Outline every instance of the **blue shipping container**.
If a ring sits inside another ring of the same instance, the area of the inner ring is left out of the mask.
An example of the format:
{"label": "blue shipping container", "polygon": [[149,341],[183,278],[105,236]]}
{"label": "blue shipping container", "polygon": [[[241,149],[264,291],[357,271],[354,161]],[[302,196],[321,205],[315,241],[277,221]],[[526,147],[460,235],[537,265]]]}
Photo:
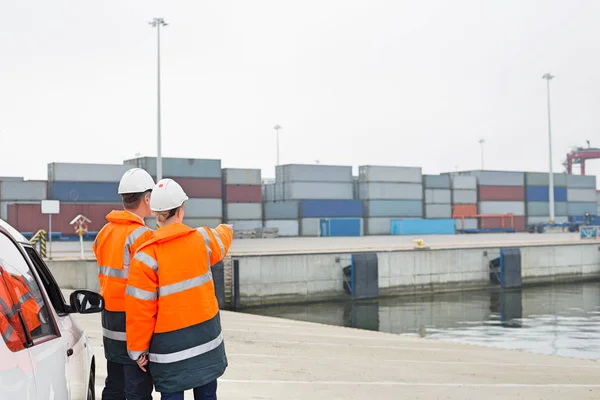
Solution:
{"label": "blue shipping container", "polygon": [[362,217],[362,201],[358,200],[306,200],[301,202],[300,215],[304,218],[312,218],[357,217]]}
{"label": "blue shipping container", "polygon": [[426,220],[422,219],[417,219],[413,220],[391,220],[391,235],[416,235],[439,234],[455,234],[455,223],[454,219],[430,219]]}
{"label": "blue shipping container", "polygon": [[321,219],[320,224],[321,236],[335,236],[339,237],[348,236],[361,236],[362,232],[362,218],[339,218],[337,219]]}
{"label": "blue shipping container", "polygon": [[111,202],[121,203],[121,198],[118,193],[118,183],[103,183],[81,182],[52,182],[48,184],[48,199],[57,200],[65,202]]}
{"label": "blue shipping container", "polygon": [[[536,201],[549,202],[549,186],[527,186],[526,189],[526,200],[529,202]],[[554,187],[554,200],[557,202],[567,202],[567,189],[564,187]]]}

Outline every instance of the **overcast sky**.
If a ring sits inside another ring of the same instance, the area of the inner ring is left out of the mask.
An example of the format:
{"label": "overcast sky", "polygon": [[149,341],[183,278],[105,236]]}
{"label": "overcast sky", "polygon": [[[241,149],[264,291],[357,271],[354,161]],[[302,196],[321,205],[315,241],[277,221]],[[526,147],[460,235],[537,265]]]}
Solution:
{"label": "overcast sky", "polygon": [[[566,152],[588,140],[600,148],[600,85],[599,72],[600,0],[471,0],[293,0],[186,1],[118,0],[94,1],[67,0],[2,0],[0,10],[0,176],[15,175],[45,180],[49,161],[118,163],[137,154],[156,156],[156,33],[146,21],[160,15],[170,23],[162,32],[163,128],[163,156],[223,159],[223,166],[262,168],[264,177],[273,176],[276,152],[274,124],[281,124],[281,163],[370,164],[422,166],[425,174],[480,168],[480,138],[485,138],[485,169],[548,171],[548,150],[545,71],[557,76],[551,83],[555,170],[561,171]],[[589,173],[600,174],[600,160],[587,163]]]}

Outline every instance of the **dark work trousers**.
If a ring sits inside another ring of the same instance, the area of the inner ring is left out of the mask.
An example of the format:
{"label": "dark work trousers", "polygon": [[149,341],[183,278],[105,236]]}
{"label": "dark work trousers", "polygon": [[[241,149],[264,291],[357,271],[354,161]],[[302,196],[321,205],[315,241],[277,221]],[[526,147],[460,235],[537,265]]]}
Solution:
{"label": "dark work trousers", "polygon": [[[193,390],[195,400],[217,400],[217,379],[205,385],[194,389]],[[176,393],[161,393],[161,400],[184,400],[184,392],[178,392]]]}
{"label": "dark work trousers", "polygon": [[107,361],[107,377],[105,383],[105,387],[102,394],[102,400],[152,400],[153,381],[150,373],[142,371],[136,364],[127,365],[115,363]]}

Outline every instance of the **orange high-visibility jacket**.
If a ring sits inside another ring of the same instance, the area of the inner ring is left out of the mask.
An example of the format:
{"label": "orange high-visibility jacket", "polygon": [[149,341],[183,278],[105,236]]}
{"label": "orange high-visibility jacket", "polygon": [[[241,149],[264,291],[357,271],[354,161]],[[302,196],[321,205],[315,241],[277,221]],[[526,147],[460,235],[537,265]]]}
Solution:
{"label": "orange high-visibility jacket", "polygon": [[[9,349],[14,352],[24,349],[26,341],[27,340],[18,315],[19,307],[15,301],[19,296],[15,293],[10,274],[6,273],[0,265],[0,332],[4,341]],[[22,314],[24,319],[27,319],[24,312]]]}
{"label": "orange high-visibility jacket", "polygon": [[96,256],[99,270],[98,275],[100,283],[100,292],[105,302],[105,309],[102,314],[103,337],[105,356],[108,361],[123,364],[132,364],[132,360],[127,356],[125,321],[125,295],[131,260],[137,248],[151,237],[153,231],[145,225],[142,218],[126,210],[110,212],[106,217],[109,222],[99,232],[93,245],[93,249]]}
{"label": "orange high-visibility jacket", "polygon": [[30,287],[24,277],[10,274],[7,274],[12,281],[13,287],[16,297],[16,302],[21,308],[25,324],[30,333],[41,326],[39,314],[41,307],[37,302],[33,295]]}
{"label": "orange high-visibility jacket", "polygon": [[215,229],[204,227],[196,229],[178,223],[160,228],[154,232],[152,239],[141,246],[132,262],[126,296],[127,308],[127,346],[130,357],[136,361],[142,353],[149,352],[149,366],[157,392],[177,392],[205,385],[221,376],[225,371],[227,364],[220,321],[219,308],[210,267],[223,260],[228,252],[232,239],[232,228],[227,225],[220,225]]}

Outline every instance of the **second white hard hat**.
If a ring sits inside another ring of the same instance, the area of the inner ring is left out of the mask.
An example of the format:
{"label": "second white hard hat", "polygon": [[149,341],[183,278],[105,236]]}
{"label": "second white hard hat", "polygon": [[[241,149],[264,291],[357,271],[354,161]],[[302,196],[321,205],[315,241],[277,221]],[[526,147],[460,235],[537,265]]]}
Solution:
{"label": "second white hard hat", "polygon": [[152,192],[150,202],[150,209],[153,211],[165,211],[174,209],[181,206],[184,202],[188,200],[188,197],[180,185],[172,179],[163,179],[157,183]]}
{"label": "second white hard hat", "polygon": [[148,172],[143,169],[139,168],[132,168],[125,172],[120,181],[118,189],[118,194],[138,193],[142,193],[148,190],[153,189],[154,185],[154,181]]}

